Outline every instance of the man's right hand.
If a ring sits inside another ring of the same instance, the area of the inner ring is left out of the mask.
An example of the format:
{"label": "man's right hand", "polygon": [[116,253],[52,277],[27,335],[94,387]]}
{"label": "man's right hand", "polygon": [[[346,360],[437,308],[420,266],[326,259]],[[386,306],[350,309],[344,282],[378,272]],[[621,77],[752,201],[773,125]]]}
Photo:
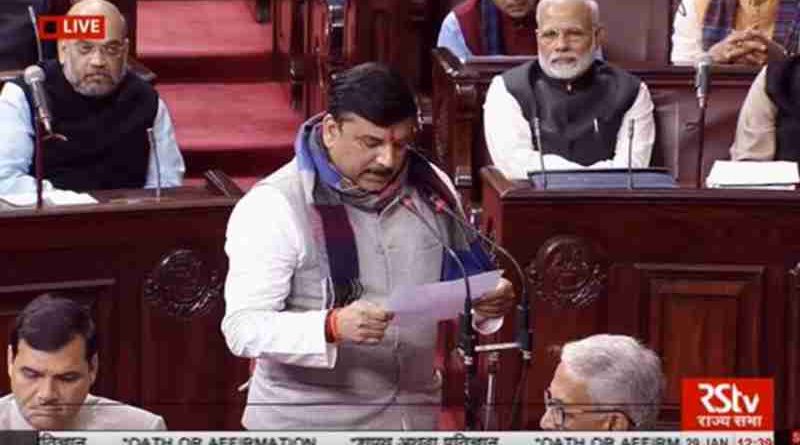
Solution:
{"label": "man's right hand", "polygon": [[359,300],[338,310],[336,314],[336,323],[339,340],[352,342],[362,344],[377,344],[384,338],[385,331],[393,317],[393,313],[386,311],[377,304],[363,300]]}

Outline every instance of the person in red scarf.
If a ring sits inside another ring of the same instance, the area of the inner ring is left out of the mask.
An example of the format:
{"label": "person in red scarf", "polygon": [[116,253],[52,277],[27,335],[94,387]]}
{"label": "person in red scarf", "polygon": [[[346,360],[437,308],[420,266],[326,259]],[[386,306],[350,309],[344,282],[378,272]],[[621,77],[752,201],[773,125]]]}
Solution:
{"label": "person in red scarf", "polygon": [[535,19],[536,0],[465,0],[451,11],[443,21],[436,46],[449,48],[457,57],[462,58],[478,55],[525,55],[536,54]]}

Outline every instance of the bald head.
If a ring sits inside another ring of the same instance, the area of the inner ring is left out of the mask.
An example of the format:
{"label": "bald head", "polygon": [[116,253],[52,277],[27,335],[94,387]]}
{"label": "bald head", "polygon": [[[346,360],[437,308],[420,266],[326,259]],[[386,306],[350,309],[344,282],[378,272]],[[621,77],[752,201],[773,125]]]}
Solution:
{"label": "bald head", "polygon": [[585,20],[590,27],[597,27],[600,25],[599,8],[595,0],[542,0],[537,4],[536,15],[537,24],[541,26],[543,22],[554,15],[559,16],[567,15],[574,17],[580,17],[581,21]]}
{"label": "bald head", "polygon": [[81,0],[74,4],[66,14],[70,16],[91,15],[99,15],[105,17],[106,25],[106,40],[124,40],[127,36],[127,26],[124,17],[115,5],[105,0]]}
{"label": "bald head", "polygon": [[60,40],[58,44],[59,60],[62,64],[63,73],[75,91],[85,96],[96,97],[110,95],[121,83],[127,71],[127,56],[129,45],[127,37],[127,28],[124,18],[115,5],[105,0],[81,0],[73,5],[67,13],[71,16],[101,16],[105,18],[106,33],[104,39],[80,40]]}

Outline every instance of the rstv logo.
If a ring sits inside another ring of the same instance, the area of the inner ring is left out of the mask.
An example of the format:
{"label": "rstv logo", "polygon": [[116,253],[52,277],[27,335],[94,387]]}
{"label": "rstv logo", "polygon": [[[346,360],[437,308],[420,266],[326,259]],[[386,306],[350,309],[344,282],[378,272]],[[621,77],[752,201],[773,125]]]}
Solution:
{"label": "rstv logo", "polygon": [[707,383],[699,383],[698,388],[703,394],[700,400],[706,411],[713,414],[756,414],[760,401],[760,397],[758,393],[748,395],[744,392],[740,390],[736,383],[733,384],[723,383],[715,385]]}
{"label": "rstv logo", "polygon": [[757,431],[772,430],[774,422],[774,387],[772,379],[752,378],[694,378],[682,380],[681,415],[682,420],[681,424],[683,430],[724,430]]}

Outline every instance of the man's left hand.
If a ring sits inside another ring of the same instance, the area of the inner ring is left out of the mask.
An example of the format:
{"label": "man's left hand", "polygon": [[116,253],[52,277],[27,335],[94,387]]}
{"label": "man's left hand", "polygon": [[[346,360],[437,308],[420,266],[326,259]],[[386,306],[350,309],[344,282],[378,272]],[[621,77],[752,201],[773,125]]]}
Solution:
{"label": "man's left hand", "polygon": [[474,301],[473,308],[477,314],[489,318],[495,318],[500,317],[507,313],[514,305],[516,296],[512,285],[510,281],[501,277],[495,290],[485,293],[478,299]]}
{"label": "man's left hand", "polygon": [[740,44],[753,48],[753,51],[735,59],[732,63],[760,66],[762,66],[770,62],[778,62],[784,60],[787,54],[785,48],[770,38],[770,36],[765,32],[756,28],[750,28],[744,31],[744,35],[745,41]]}

